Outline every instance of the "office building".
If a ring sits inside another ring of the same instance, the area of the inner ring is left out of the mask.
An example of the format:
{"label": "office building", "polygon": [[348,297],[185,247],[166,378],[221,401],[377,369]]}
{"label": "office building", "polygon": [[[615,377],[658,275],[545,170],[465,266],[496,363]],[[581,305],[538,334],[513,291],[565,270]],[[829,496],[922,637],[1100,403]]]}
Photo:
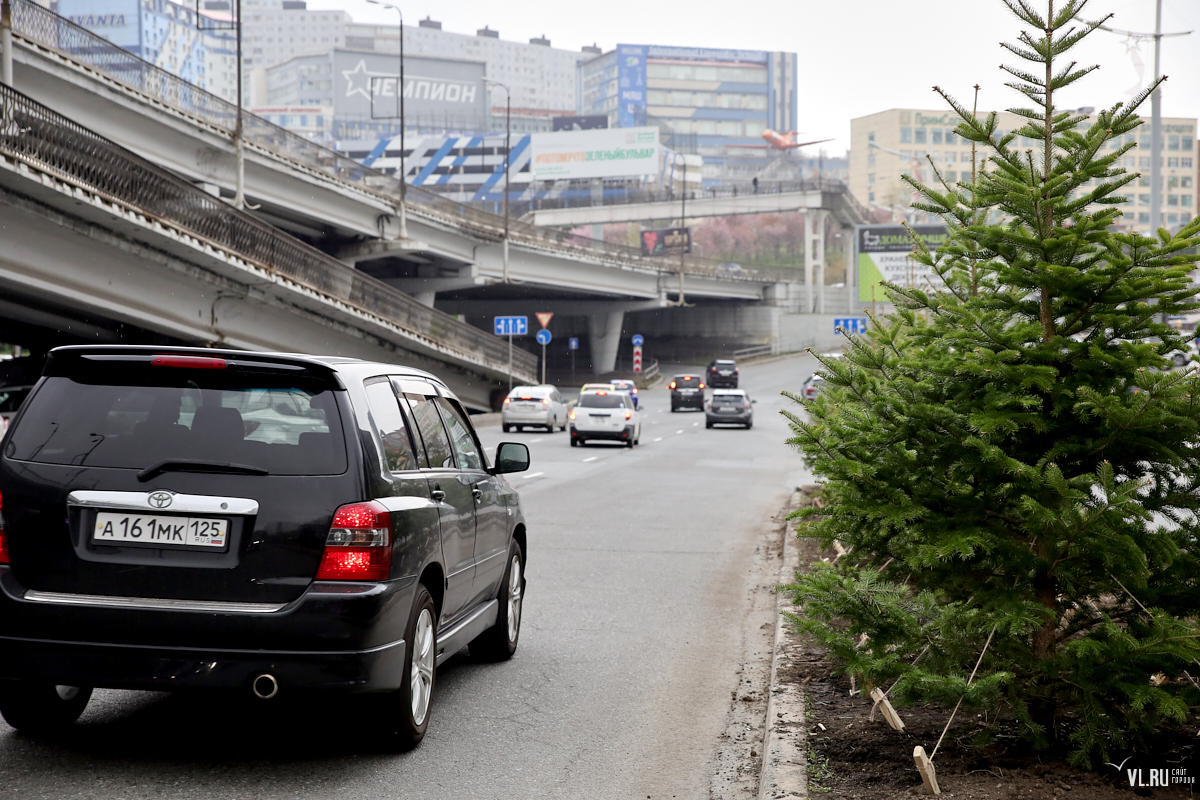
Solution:
{"label": "office building", "polygon": [[231,102],[236,99],[236,45],[235,34],[228,22],[228,13],[206,11],[198,20],[195,9],[167,0],[58,0],[57,12],[71,21],[94,32],[143,59]]}
{"label": "office building", "polygon": [[748,180],[773,168],[776,174],[763,177],[793,179],[791,163],[780,151],[772,151],[761,136],[766,129],[787,133],[797,128],[797,58],[796,53],[618,44],[615,49],[582,62],[577,71],[578,115],[607,115],[610,127],[659,126],[664,144],[678,151],[703,155],[706,185],[725,180]]}
{"label": "office building", "polygon": [[[498,31],[486,26],[472,35],[443,30],[440,22],[428,18],[404,29],[405,56],[424,56],[481,62],[485,64],[487,78],[506,84],[510,90],[514,131],[549,130],[551,116],[573,114],[576,104],[576,64],[583,58],[591,58],[591,53],[554,48],[548,38],[535,37],[527,43],[502,39]],[[394,54],[398,52],[398,25],[351,23],[346,29],[345,47]],[[505,89],[492,85],[489,103],[501,123],[506,103]]]}
{"label": "office building", "polygon": [[[930,158],[947,182],[969,179],[972,168],[971,144],[953,134],[959,120],[954,112],[908,109],[893,109],[851,120],[850,189],[857,199],[865,204],[893,212],[897,219],[904,219],[914,198],[911,188],[900,180],[905,173],[930,184],[934,179]],[[1193,118],[1163,118],[1161,225],[1172,229],[1189,221],[1197,214],[1197,120]],[[1143,126],[1109,145],[1114,149],[1128,142],[1138,146],[1123,157],[1121,166],[1142,176],[1122,190],[1126,202],[1122,219],[1117,224],[1119,228],[1147,233],[1150,225],[1150,159],[1151,137],[1148,117]],[[998,129],[1011,132],[1023,126],[1025,119],[1006,112],[998,113]],[[1022,138],[1016,145],[1040,152],[1040,142]]]}
{"label": "office building", "polygon": [[[309,10],[305,0],[242,0],[243,28],[243,67],[248,71],[257,67],[269,67],[286,61],[300,54],[325,51],[345,46],[345,28],[351,21],[348,12],[337,10]],[[206,9],[228,9],[235,0],[204,0]]]}

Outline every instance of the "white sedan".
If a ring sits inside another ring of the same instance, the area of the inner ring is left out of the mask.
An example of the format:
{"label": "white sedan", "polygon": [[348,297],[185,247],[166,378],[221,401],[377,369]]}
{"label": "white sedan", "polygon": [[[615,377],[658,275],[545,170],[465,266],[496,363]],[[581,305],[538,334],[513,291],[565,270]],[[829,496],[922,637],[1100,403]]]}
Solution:
{"label": "white sedan", "polygon": [[579,400],[570,413],[570,437],[572,447],[594,440],[618,441],[631,448],[639,443],[641,430],[640,415],[630,395],[623,392],[600,390],[581,392]]}
{"label": "white sedan", "polygon": [[502,430],[507,433],[514,427],[519,431],[527,427],[543,428],[553,433],[555,429],[566,430],[568,412],[559,392],[556,387],[549,385],[515,387],[503,401],[502,416]]}

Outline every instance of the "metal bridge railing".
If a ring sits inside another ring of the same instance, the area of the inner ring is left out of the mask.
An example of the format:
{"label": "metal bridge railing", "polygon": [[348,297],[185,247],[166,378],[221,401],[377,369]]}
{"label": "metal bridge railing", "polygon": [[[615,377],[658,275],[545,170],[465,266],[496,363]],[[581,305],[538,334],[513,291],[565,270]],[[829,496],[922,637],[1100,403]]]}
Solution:
{"label": "metal bridge railing", "polygon": [[[391,323],[465,361],[503,371],[508,361],[508,348],[494,336],[422,304],[407,295],[262,222],[6,86],[0,85],[0,153],[150,217],[168,224],[262,268]],[[527,376],[536,374],[537,357],[521,350],[514,354],[514,372]]]}
{"label": "metal bridge railing", "polygon": [[[90,31],[29,0],[12,0],[13,35],[52,51],[119,82],[155,100],[232,135],[236,124],[237,106],[138,57]],[[308,169],[315,170],[396,204],[400,196],[401,179],[373,169],[249,113],[243,112],[243,140]],[[538,227],[512,218],[509,225],[511,243],[570,252],[580,257],[667,273],[678,273],[681,264],[676,258],[665,264],[660,260],[641,256],[641,249]],[[454,201],[420,187],[409,185],[404,192],[408,207],[419,214],[445,220],[484,240],[500,241],[505,227],[502,217]],[[738,281],[762,280],[769,272],[761,276],[749,271],[731,275],[718,270],[719,261],[690,257],[682,264],[685,273]]]}

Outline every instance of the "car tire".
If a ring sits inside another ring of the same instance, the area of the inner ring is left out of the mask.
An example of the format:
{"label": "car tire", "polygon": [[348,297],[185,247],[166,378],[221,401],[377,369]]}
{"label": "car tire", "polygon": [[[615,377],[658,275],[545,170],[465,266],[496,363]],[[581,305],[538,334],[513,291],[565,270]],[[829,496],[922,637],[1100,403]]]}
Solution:
{"label": "car tire", "polygon": [[556,426],[552,423],[546,426],[545,427],[547,432],[551,434],[553,434],[555,431]]}
{"label": "car tire", "polygon": [[631,449],[633,448],[635,443],[633,439],[631,437],[625,444],[626,448]]}
{"label": "car tire", "polygon": [[745,426],[746,429],[749,430],[753,427],[753,425],[752,421],[746,423]]}
{"label": "car tire", "polygon": [[508,424],[502,424],[502,431],[505,433],[509,433],[512,426]]}
{"label": "car tire", "polygon": [[577,447],[579,443],[578,439],[574,436],[573,435],[570,439],[570,446],[573,447]]}
{"label": "car tire", "polygon": [[706,428],[709,429],[713,428],[713,424],[714,424],[712,421],[706,420]]}
{"label": "car tire", "polygon": [[405,631],[405,653],[401,688],[383,696],[385,701],[380,702],[378,695],[364,697],[364,703],[368,703],[375,728],[383,745],[389,750],[402,751],[411,750],[421,742],[428,728],[432,703],[432,695],[436,681],[437,635],[437,612],[431,595],[423,584],[418,584],[412,607]]}
{"label": "car tire", "polygon": [[510,546],[507,565],[498,596],[499,608],[496,623],[473,640],[469,645],[472,658],[488,662],[498,662],[510,659],[516,651],[519,639],[525,589],[524,556],[518,543],[514,540]]}
{"label": "car tire", "polygon": [[82,715],[92,695],[92,687],[57,686],[53,684],[22,681],[0,681],[0,714],[11,727],[29,733],[51,733],[70,726]]}

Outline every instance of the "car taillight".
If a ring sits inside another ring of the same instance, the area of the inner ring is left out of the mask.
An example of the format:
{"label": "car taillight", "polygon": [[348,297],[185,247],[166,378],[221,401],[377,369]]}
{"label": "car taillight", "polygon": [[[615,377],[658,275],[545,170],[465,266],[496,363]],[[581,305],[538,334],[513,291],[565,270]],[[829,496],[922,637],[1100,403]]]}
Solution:
{"label": "car taillight", "polygon": [[705,384],[702,382],[700,382],[699,387],[699,389],[703,390],[705,388]]}
{"label": "car taillight", "polygon": [[669,388],[671,389],[675,389],[676,387],[676,381],[675,383],[674,381],[670,383]]}
{"label": "car taillight", "polygon": [[737,375],[739,373],[739,369],[737,368],[736,367],[733,371],[733,374]]}
{"label": "car taillight", "polygon": [[550,402],[549,398],[542,398],[542,402],[545,406],[550,404]]}
{"label": "car taillight", "polygon": [[751,404],[749,401],[745,401],[744,404],[744,409],[748,410],[751,408]]}
{"label": "car taillight", "polygon": [[391,558],[390,535],[390,512],[379,503],[372,501],[341,506],[335,513],[327,539],[324,553],[316,576],[316,580],[386,580],[390,574]]}
{"label": "car taillight", "polygon": [[152,358],[151,365],[154,366],[199,369],[225,369],[227,365],[226,359],[208,357],[186,356],[158,355]]}
{"label": "car taillight", "polygon": [[503,402],[505,404],[510,404],[512,400],[512,398],[506,397]]}
{"label": "car taillight", "polygon": [[571,420],[575,420],[576,418],[576,411],[572,410],[569,415],[569,419]]}
{"label": "car taillight", "polygon": [[632,394],[636,395],[638,392],[638,390],[635,386],[632,390]]}
{"label": "car taillight", "polygon": [[625,413],[625,419],[631,419],[632,415],[630,411],[626,410]]}

